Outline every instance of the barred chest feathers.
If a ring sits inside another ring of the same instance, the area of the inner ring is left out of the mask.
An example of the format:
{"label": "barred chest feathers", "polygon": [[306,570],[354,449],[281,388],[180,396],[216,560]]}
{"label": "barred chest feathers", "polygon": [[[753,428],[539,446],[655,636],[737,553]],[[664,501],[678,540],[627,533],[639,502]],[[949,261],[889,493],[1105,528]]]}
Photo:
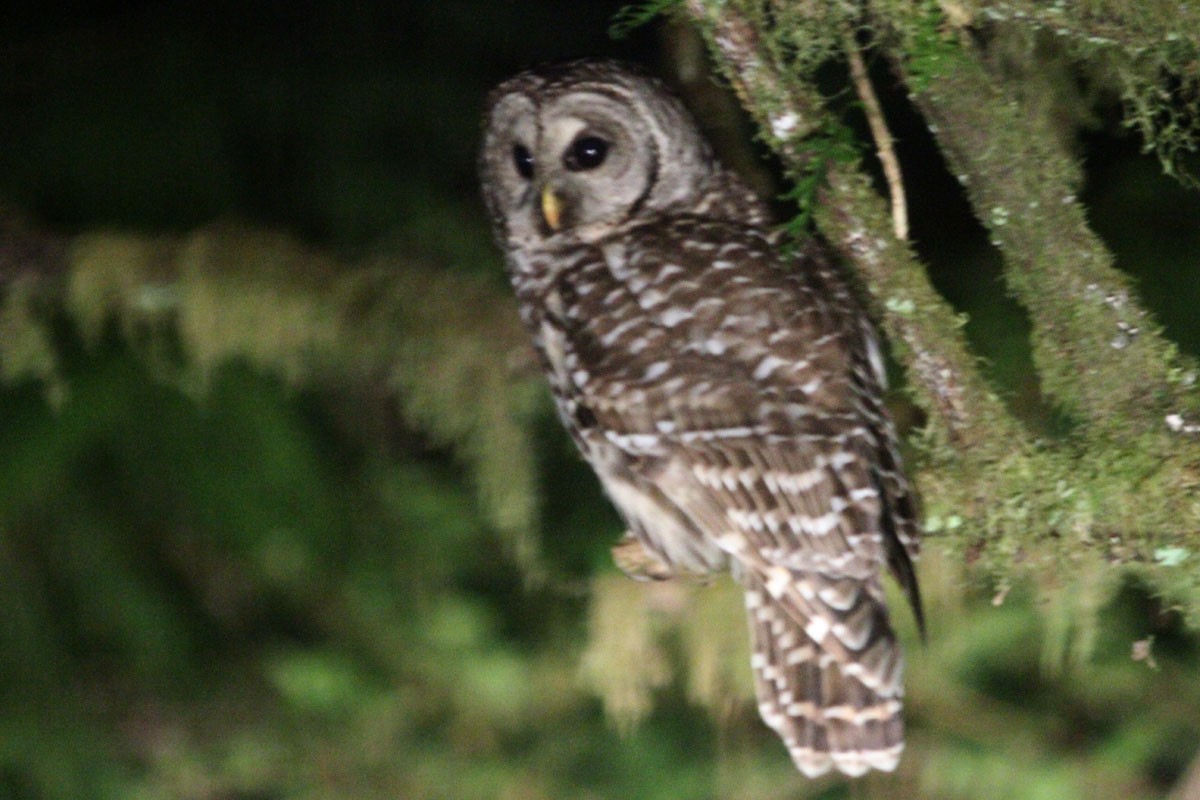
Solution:
{"label": "barred chest feathers", "polygon": [[[595,257],[586,264],[575,262],[570,270],[561,270],[561,261],[541,265],[542,258],[524,256],[512,265],[522,304],[522,312],[549,381],[560,420],[599,479],[605,492],[629,527],[629,533],[639,539],[657,558],[674,569],[695,574],[707,574],[728,568],[728,555],[647,481],[647,475],[674,468],[662,458],[667,454],[660,436],[673,430],[675,423],[669,419],[650,419],[646,431],[623,432],[599,427],[595,412],[584,402],[585,386],[591,377],[583,368],[568,329],[581,325],[580,315],[587,304],[579,304],[580,295],[588,296],[600,288],[586,280],[604,272],[610,281],[623,270],[623,247],[614,244],[589,250]],[[641,413],[653,417],[651,401],[644,391],[620,381],[609,384],[608,409],[635,405]],[[636,337],[638,327],[651,327],[653,320],[647,319],[613,319],[600,339],[617,333]],[[624,293],[623,285],[607,282],[605,296],[615,299]],[[625,310],[636,314],[637,303],[625,305]],[[564,300],[563,290],[570,294],[570,304]]]}

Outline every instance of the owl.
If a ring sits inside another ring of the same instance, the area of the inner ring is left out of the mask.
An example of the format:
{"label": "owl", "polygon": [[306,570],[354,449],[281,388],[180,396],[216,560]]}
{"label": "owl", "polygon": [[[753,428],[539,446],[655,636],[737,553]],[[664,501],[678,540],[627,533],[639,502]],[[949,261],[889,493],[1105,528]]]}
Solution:
{"label": "owl", "polygon": [[903,746],[903,657],[888,615],[881,575],[885,565],[902,587],[924,631],[914,561],[919,531],[915,498],[902,472],[895,431],[882,399],[885,377],[877,336],[828,254],[817,240],[782,246],[765,204],[716,158],[682,103],[657,81],[630,66],[608,61],[580,61],[529,70],[499,85],[488,99],[480,161],[482,192],[528,330],[549,381],[559,416],[629,529],[614,552],[624,569],[646,579],[729,570],[745,591],[757,697],[762,719],[782,737],[797,767],[807,776],[895,769]]}

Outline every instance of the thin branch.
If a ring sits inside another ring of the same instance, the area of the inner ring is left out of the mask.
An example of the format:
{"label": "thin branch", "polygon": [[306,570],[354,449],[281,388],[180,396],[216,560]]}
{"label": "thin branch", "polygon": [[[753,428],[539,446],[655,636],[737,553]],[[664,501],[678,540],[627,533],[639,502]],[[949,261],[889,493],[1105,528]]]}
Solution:
{"label": "thin branch", "polygon": [[853,32],[846,30],[844,37],[844,44],[849,63],[852,82],[861,101],[871,132],[889,189],[894,233],[899,240],[908,240],[908,214],[902,172],[894,147],[894,141],[887,124]]}

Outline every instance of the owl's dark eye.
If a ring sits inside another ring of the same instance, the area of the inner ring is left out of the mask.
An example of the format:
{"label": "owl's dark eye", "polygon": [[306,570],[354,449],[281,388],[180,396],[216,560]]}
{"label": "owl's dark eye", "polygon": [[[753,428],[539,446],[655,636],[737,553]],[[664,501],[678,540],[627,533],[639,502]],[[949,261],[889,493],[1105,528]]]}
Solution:
{"label": "owl's dark eye", "polygon": [[523,179],[528,180],[533,177],[534,167],[534,158],[530,151],[524,145],[518,144],[514,144],[512,151],[513,162],[517,172]]}
{"label": "owl's dark eye", "polygon": [[609,143],[603,139],[595,136],[584,136],[574,141],[568,150],[564,158],[564,164],[570,171],[579,171],[590,170],[600,166],[605,161],[609,148]]}

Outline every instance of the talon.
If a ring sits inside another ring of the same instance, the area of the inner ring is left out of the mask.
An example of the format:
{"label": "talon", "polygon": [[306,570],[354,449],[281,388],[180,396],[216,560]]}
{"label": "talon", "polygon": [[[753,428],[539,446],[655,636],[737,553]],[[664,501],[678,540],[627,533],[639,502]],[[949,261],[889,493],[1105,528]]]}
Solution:
{"label": "talon", "polygon": [[630,578],[643,581],[662,581],[675,577],[675,573],[670,566],[646,548],[642,542],[631,532],[627,532],[621,540],[611,548],[612,558],[617,567]]}

